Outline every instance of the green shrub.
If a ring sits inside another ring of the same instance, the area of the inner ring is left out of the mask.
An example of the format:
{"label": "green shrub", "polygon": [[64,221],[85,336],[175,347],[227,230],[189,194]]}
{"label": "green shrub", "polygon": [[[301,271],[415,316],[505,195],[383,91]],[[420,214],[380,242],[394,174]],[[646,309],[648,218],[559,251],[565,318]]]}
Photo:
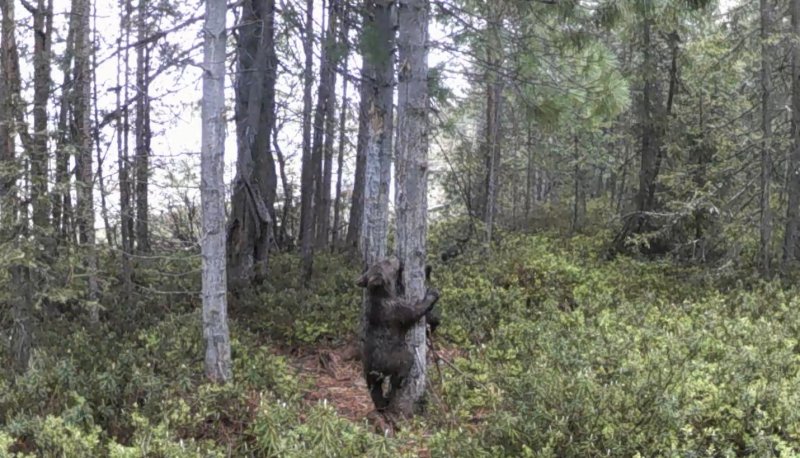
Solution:
{"label": "green shrub", "polygon": [[[271,258],[272,279],[260,290],[231,308],[234,381],[226,386],[208,385],[203,376],[203,343],[197,297],[163,307],[157,297],[136,310],[116,315],[118,304],[108,300],[101,304],[108,312],[108,322],[90,326],[80,320],[56,319],[39,331],[30,369],[23,375],[0,374],[0,456],[110,456],[114,457],[279,456],[293,457],[362,456],[506,457],[679,456],[799,456],[800,452],[800,300],[797,289],[774,282],[753,281],[749,273],[679,267],[667,262],[646,262],[622,257],[608,263],[601,258],[607,236],[562,238],[553,234],[521,235],[503,233],[491,251],[473,244],[449,264],[436,263],[433,284],[442,291],[443,324],[434,340],[443,353],[457,356],[429,372],[431,400],[426,414],[407,424],[394,439],[374,434],[365,422],[345,419],[329,404],[304,401],[313,381],[285,351],[286,346],[337,344],[351,337],[358,325],[361,292],[352,283],[359,269],[339,255],[319,255],[311,284],[301,285],[298,257],[282,253]],[[189,252],[176,260],[153,262],[164,270],[197,266]],[[443,245],[448,231],[465,230],[464,220],[432,231]],[[147,278],[167,284],[167,280],[149,272]],[[109,294],[117,286],[106,282]]]}

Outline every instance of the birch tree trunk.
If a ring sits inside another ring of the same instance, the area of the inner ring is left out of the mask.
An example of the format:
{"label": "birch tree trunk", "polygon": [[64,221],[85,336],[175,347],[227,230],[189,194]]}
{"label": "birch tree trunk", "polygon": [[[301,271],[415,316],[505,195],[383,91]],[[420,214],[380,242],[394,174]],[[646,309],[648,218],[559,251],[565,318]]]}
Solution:
{"label": "birch tree trunk", "polygon": [[[406,299],[415,302],[421,300],[426,293],[425,274],[427,223],[427,187],[429,127],[428,122],[428,73],[427,50],[429,4],[427,0],[400,0],[398,5],[398,112],[396,162],[396,186],[395,190],[397,229],[397,255],[403,266],[403,281]],[[401,386],[394,403],[390,408],[395,413],[405,417],[412,415],[414,406],[420,401],[424,393],[426,376],[426,324],[424,318],[407,333],[407,343],[414,356],[414,363],[404,386]]]}
{"label": "birch tree trunk", "polygon": [[223,383],[232,379],[232,369],[230,339],[227,320],[226,279],[224,184],[223,180],[225,127],[224,89],[226,53],[226,31],[225,26],[226,0],[206,0],[202,113],[201,187],[202,231],[201,243],[202,261],[203,334],[206,341],[205,370],[206,375],[212,382]]}

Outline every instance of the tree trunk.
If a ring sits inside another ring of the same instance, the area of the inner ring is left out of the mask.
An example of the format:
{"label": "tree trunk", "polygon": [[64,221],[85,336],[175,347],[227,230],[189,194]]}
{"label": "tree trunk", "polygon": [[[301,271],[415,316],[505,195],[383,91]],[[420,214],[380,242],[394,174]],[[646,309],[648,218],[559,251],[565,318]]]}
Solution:
{"label": "tree trunk", "polygon": [[45,0],[38,0],[36,8],[31,10],[33,16],[34,48],[33,66],[34,70],[33,121],[33,142],[30,154],[30,168],[32,215],[33,224],[40,231],[44,230],[49,224],[50,208],[50,197],[47,190],[48,186],[48,121],[47,108],[50,92],[50,70],[52,26],[52,0],[45,4]]}
{"label": "tree trunk", "polygon": [[313,125],[312,157],[311,161],[314,168],[314,214],[315,248],[319,250],[324,249],[327,243],[329,225],[330,191],[331,180],[330,169],[332,162],[333,128],[334,122],[333,118],[336,74],[335,69],[335,38],[337,23],[338,0],[329,0],[328,27],[324,37],[320,61],[320,81],[318,89]]}
{"label": "tree trunk", "polygon": [[70,230],[70,225],[72,218],[71,207],[69,161],[70,157],[68,145],[70,141],[68,121],[71,115],[70,110],[74,102],[74,91],[72,79],[72,65],[74,54],[74,35],[78,25],[79,19],[76,13],[71,10],[65,52],[61,67],[63,77],[58,124],[58,138],[55,151],[56,157],[55,183],[52,201],[53,226],[56,238],[60,241],[66,241]]}
{"label": "tree trunk", "polygon": [[[636,197],[636,213],[627,219],[622,229],[617,235],[612,245],[610,255],[624,250],[629,235],[645,233],[652,229],[651,213],[655,208],[655,192],[661,160],[661,133],[664,127],[660,109],[657,102],[659,93],[656,56],[652,43],[652,20],[646,13],[642,20],[642,44],[643,62],[642,66],[643,80],[641,125],[640,136],[641,146],[640,154],[639,187]],[[667,104],[669,111],[675,90],[675,80],[671,77],[670,84],[670,91]],[[673,70],[670,74],[675,75],[677,44],[674,45],[672,64]]]}
{"label": "tree trunk", "polygon": [[532,123],[529,120],[526,124],[526,182],[524,200],[524,223],[526,228],[530,222],[530,212],[533,200],[535,202],[536,172],[534,168],[533,133]]}
{"label": "tree trunk", "polygon": [[625,159],[622,166],[622,176],[620,182],[616,207],[616,211],[621,214],[624,210],[627,203],[626,197],[628,193],[628,184],[629,164],[631,157],[630,151],[631,146],[627,141],[624,148]]}
{"label": "tree trunk", "polygon": [[293,193],[291,184],[286,174],[286,160],[281,150],[278,138],[280,128],[277,124],[273,129],[273,134],[272,138],[273,146],[278,163],[278,167],[284,194],[284,202],[281,220],[280,230],[278,234],[278,246],[284,249],[288,249],[291,241],[291,235],[293,232],[290,226],[290,222],[293,204]]}
{"label": "tree trunk", "polygon": [[377,0],[368,2],[368,21],[364,24],[373,42],[370,47],[362,46],[364,50],[362,73],[362,84],[367,85],[367,101],[369,108],[365,141],[365,150],[366,154],[363,197],[364,203],[363,224],[361,230],[360,250],[364,257],[364,267],[370,266],[386,257],[387,253],[389,188],[391,168],[393,123],[394,69],[392,54],[395,44],[395,33],[392,18],[392,6],[390,1]]}
{"label": "tree trunk", "polygon": [[487,118],[486,131],[486,164],[487,168],[486,177],[486,201],[484,217],[485,231],[485,242],[490,245],[493,237],[494,219],[496,211],[497,185],[497,178],[500,159],[500,147],[499,143],[500,139],[499,130],[502,91],[499,82],[495,81],[490,84],[488,89],[487,110],[486,114]]}
{"label": "tree trunk", "polygon": [[[0,2],[0,80],[0,164],[3,172],[0,178],[0,231],[5,239],[10,240],[14,239],[19,226],[16,184],[19,172],[15,149],[16,145],[15,139],[19,109],[17,103],[21,90],[19,59],[15,34],[15,20],[14,1]],[[13,369],[20,373],[27,370],[33,341],[33,299],[31,295],[30,280],[27,276],[30,270],[20,265],[13,265],[8,269],[12,283],[19,288],[19,293],[11,305],[11,316],[13,320],[13,326],[10,343]]]}
{"label": "tree trunk", "polygon": [[571,228],[571,232],[575,233],[583,229],[586,212],[585,172],[581,166],[581,158],[579,148],[579,144],[578,135],[573,135],[574,151],[574,172],[573,176],[574,182],[574,189],[573,214]]}
{"label": "tree trunk", "polygon": [[269,249],[274,241],[274,203],[276,195],[277,177],[271,149],[271,137],[274,124],[274,103],[276,68],[277,63],[274,45],[274,0],[248,0],[244,2],[237,41],[238,69],[235,88],[238,155],[237,160],[237,174],[232,186],[231,211],[228,227],[227,254],[228,258],[228,286],[235,292],[242,292],[254,285],[258,285],[266,278]]}
{"label": "tree trunk", "polygon": [[[793,40],[792,48],[792,148],[788,163],[787,191],[788,199],[787,214],[783,250],[782,269],[785,273],[797,261],[797,249],[800,227],[800,44]],[[791,13],[791,36],[796,37],[800,36],[800,0],[792,0],[790,5]]]}
{"label": "tree trunk", "polygon": [[[99,124],[100,120],[98,108],[97,67],[97,53],[92,51],[92,90],[93,124],[93,133],[92,131],[97,162],[97,174],[101,203],[101,216],[103,220],[106,240],[110,247],[116,246],[116,235],[114,229],[110,223],[107,202],[107,191],[103,166],[104,161],[101,149],[100,131]],[[92,43],[93,49],[98,49],[97,30],[97,7],[95,2],[92,6]]]}
{"label": "tree trunk", "polygon": [[145,254],[151,251],[149,232],[148,182],[149,176],[149,163],[151,136],[150,115],[149,77],[150,57],[148,44],[144,43],[148,36],[147,23],[146,19],[148,15],[147,8],[148,0],[139,0],[138,6],[137,29],[137,42],[142,43],[137,46],[136,88],[137,90],[135,110],[135,172],[136,194],[136,251],[140,254]]}
{"label": "tree trunk", "polygon": [[93,173],[92,166],[93,140],[91,122],[91,55],[92,51],[90,28],[90,19],[91,15],[90,0],[73,0],[73,13],[78,16],[78,27],[75,32],[75,64],[74,73],[75,103],[72,110],[74,131],[72,136],[76,150],[76,219],[80,243],[85,251],[84,261],[87,274],[87,296],[91,306],[91,320],[99,321],[99,311],[95,303],[99,295],[99,288],[97,280],[97,260],[95,250],[95,219],[93,197]]}
{"label": "tree trunk", "polygon": [[[356,186],[363,184],[358,190],[361,203],[358,249],[361,255],[364,270],[387,257],[388,246],[389,192],[392,150],[394,85],[394,66],[392,52],[395,46],[395,31],[393,21],[393,3],[388,0],[369,0],[366,5],[362,35],[361,104],[360,120],[358,149],[363,152],[363,164],[360,178],[356,177]],[[365,292],[362,304],[362,318],[359,335],[363,346],[366,328],[367,296]],[[353,234],[352,221],[348,239]],[[366,46],[368,38],[371,46]]]}
{"label": "tree trunk", "polygon": [[500,161],[500,131],[502,96],[502,85],[499,72],[503,59],[502,54],[502,45],[499,34],[502,18],[494,9],[498,6],[489,4],[490,13],[486,31],[488,44],[486,48],[487,58],[487,90],[485,143],[486,159],[486,196],[484,212],[485,238],[487,245],[492,243],[494,220],[496,212],[496,203],[498,182],[497,178]]}
{"label": "tree trunk", "polygon": [[[696,189],[703,190],[707,184],[707,170],[713,159],[713,145],[706,141],[703,95],[702,92],[699,96],[698,112],[699,114],[699,138],[693,140],[692,148],[693,146],[692,156],[696,161],[693,178]],[[693,257],[701,262],[705,262],[706,247],[706,237],[707,227],[710,220],[706,209],[699,207],[694,209],[693,213],[695,225],[695,236],[693,252]]]}
{"label": "tree trunk", "polygon": [[771,94],[772,88],[770,63],[771,47],[769,43],[771,32],[771,8],[768,0],[760,0],[761,24],[761,45],[762,127],[760,200],[760,227],[759,264],[762,275],[767,276],[770,270],[770,249],[772,234],[772,214],[770,206],[770,191],[772,178],[771,155],[772,127]]}
{"label": "tree trunk", "polygon": [[[127,99],[128,45],[123,51],[122,46],[129,41],[130,0],[126,0],[126,8],[120,14],[120,26],[121,36],[118,41],[117,58],[116,91],[116,111],[121,114],[116,118],[117,157],[120,209],[121,270],[124,299],[130,307],[133,291],[133,266],[131,260],[133,252],[133,230],[134,226],[131,200],[132,188],[130,180],[130,166],[128,154],[128,139],[127,108],[123,108],[123,85],[125,85],[125,102]],[[123,70],[125,73],[124,78],[120,78]]]}
{"label": "tree trunk", "polygon": [[17,132],[16,119],[17,105],[21,88],[19,69],[19,58],[15,34],[15,19],[14,2],[8,1],[0,3],[0,12],[2,16],[0,24],[0,165],[2,172],[0,176],[0,230],[12,232],[16,223],[18,208],[16,184],[19,172],[16,154],[16,146],[15,137]]}
{"label": "tree trunk", "polygon": [[[361,239],[361,230],[364,223],[364,214],[365,202],[364,198],[366,163],[366,147],[367,143],[370,103],[371,99],[370,86],[366,80],[366,74],[362,71],[362,79],[359,91],[359,106],[355,172],[346,240],[346,245],[349,250],[358,250]],[[358,253],[363,257],[363,253]]]}
{"label": "tree trunk", "polygon": [[346,120],[348,103],[348,70],[349,50],[348,35],[349,31],[346,4],[342,6],[340,34],[340,46],[347,50],[343,56],[343,68],[342,72],[343,78],[342,100],[339,119],[339,139],[337,159],[337,177],[335,193],[333,223],[331,239],[331,245],[334,249],[339,246],[341,203],[342,176],[344,157],[344,152],[346,141]]}
{"label": "tree trunk", "polygon": [[324,128],[325,132],[322,177],[321,186],[319,190],[319,205],[317,209],[317,218],[316,239],[317,247],[321,250],[326,248],[329,242],[330,230],[330,224],[332,169],[335,128],[336,121],[335,116],[335,108],[337,69],[340,59],[337,47],[337,30],[341,15],[342,5],[342,0],[329,0],[329,12],[328,29],[326,35],[323,67],[327,66],[329,74],[327,78],[327,99],[324,104]]}
{"label": "tree trunk", "polygon": [[[406,300],[413,302],[421,300],[426,292],[425,277],[427,222],[428,127],[428,66],[427,62],[428,16],[428,0],[406,0],[398,2],[398,57],[399,61],[398,84],[398,109],[396,167],[397,255],[404,268],[402,277]],[[395,413],[406,417],[412,415],[414,405],[418,403],[424,394],[426,375],[426,324],[424,318],[407,333],[407,343],[414,356],[414,364],[408,377],[398,393],[390,409]]]}
{"label": "tree trunk", "polygon": [[301,211],[300,232],[302,275],[306,280],[311,276],[313,265],[314,224],[313,209],[314,185],[314,165],[312,159],[311,126],[312,106],[312,94],[314,78],[313,71],[313,25],[314,21],[313,14],[313,0],[306,0],[306,15],[304,41],[303,46],[305,55],[303,108],[303,143],[301,181]]}
{"label": "tree trunk", "polygon": [[653,209],[654,203],[657,167],[658,147],[654,100],[657,89],[655,80],[656,64],[652,54],[651,45],[650,20],[645,18],[643,27],[644,41],[644,66],[643,71],[645,72],[643,98],[643,126],[641,136],[641,166],[639,176],[639,187],[637,201],[638,210],[641,216],[639,224],[640,230],[645,223],[645,214]]}
{"label": "tree trunk", "polygon": [[[226,36],[225,21],[227,8],[225,0],[207,0],[206,7],[203,76],[201,175],[201,200],[203,233],[201,239],[202,269],[203,332],[206,343],[205,366],[206,375],[212,382],[223,383],[232,379],[232,368],[230,338],[227,320],[225,234],[223,223],[225,218],[224,163],[225,120],[224,93],[226,53]],[[272,32],[267,30],[266,17],[264,35]]]}

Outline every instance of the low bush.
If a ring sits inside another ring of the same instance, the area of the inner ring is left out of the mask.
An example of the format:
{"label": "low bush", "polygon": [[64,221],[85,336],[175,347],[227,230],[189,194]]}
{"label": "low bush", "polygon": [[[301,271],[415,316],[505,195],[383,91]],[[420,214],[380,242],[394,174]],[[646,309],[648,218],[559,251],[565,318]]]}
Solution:
{"label": "low bush", "polygon": [[0,378],[0,456],[110,456],[114,457],[275,456],[287,457],[372,456],[496,457],[501,456],[574,457],[609,456],[794,456],[800,454],[800,306],[796,290],[773,282],[747,281],[747,276],[725,276],[703,270],[622,258],[609,262],[602,260],[602,237],[577,236],[567,241],[552,235],[500,235],[501,241],[491,250],[469,243],[455,260],[435,263],[433,283],[442,293],[443,323],[433,340],[444,361],[429,369],[429,409],[391,439],[373,433],[365,420],[355,421],[338,414],[332,403],[305,400],[313,381],[285,348],[339,345],[351,338],[358,324],[360,291],[352,285],[359,268],[335,255],[319,256],[316,275],[308,287],[301,285],[298,260],[292,255],[273,256],[271,282],[245,301],[231,305],[235,381],[225,386],[207,385],[202,374],[203,348],[198,307],[145,305],[161,312],[131,323],[119,323],[113,303],[104,304],[108,319],[95,328],[82,321],[61,320],[40,330],[30,369],[20,377],[6,371]]}

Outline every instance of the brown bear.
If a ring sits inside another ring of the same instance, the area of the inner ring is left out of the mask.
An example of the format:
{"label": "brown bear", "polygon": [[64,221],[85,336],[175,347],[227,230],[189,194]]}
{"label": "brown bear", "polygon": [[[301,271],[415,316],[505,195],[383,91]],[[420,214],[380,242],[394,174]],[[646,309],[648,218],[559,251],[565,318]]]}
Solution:
{"label": "brown bear", "polygon": [[402,266],[396,258],[389,258],[371,266],[363,276],[357,281],[357,285],[366,289],[365,336],[362,361],[367,385],[374,404],[378,411],[383,411],[388,408],[413,365],[413,355],[406,345],[406,332],[424,316],[430,312],[439,298],[439,294],[436,290],[428,289],[424,298],[420,301],[413,303],[402,297]]}

